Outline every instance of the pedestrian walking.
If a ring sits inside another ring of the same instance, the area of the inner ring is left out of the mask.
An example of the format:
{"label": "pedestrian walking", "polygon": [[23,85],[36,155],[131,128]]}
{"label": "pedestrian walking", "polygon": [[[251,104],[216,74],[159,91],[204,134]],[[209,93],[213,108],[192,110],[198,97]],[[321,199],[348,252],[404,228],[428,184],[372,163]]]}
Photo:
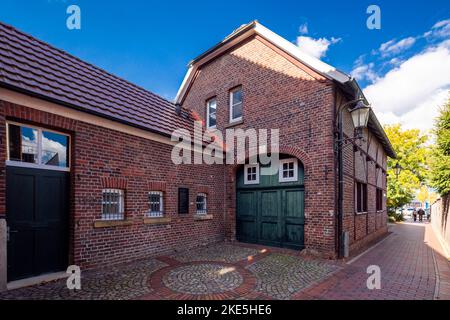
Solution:
{"label": "pedestrian walking", "polygon": [[418,212],[419,218],[419,222],[422,222],[423,220],[423,216],[425,213],[423,209],[421,208],[419,208]]}
{"label": "pedestrian walking", "polygon": [[415,223],[417,219],[417,211],[414,207],[413,214],[413,219]]}

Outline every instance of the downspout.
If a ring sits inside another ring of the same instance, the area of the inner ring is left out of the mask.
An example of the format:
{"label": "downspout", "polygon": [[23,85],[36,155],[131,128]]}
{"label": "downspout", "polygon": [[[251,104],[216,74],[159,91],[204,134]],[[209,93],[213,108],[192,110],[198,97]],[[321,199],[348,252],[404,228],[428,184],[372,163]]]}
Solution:
{"label": "downspout", "polygon": [[338,111],[338,204],[337,227],[337,241],[338,249],[337,247],[338,258],[343,258],[343,245],[342,247],[343,238],[342,240],[343,234],[343,198],[344,188],[343,165],[343,154],[342,150],[343,142],[343,120],[341,106],[339,106]]}
{"label": "downspout", "polygon": [[335,141],[334,145],[335,151],[335,170],[338,174],[335,174],[335,187],[337,191],[335,191],[335,218],[335,231],[335,251],[340,259],[343,255],[342,245],[343,207],[343,169],[342,152],[343,130],[342,111],[341,113],[342,106],[340,103],[338,106],[338,97],[336,87],[334,93],[334,110],[335,118],[334,116],[335,132]]}

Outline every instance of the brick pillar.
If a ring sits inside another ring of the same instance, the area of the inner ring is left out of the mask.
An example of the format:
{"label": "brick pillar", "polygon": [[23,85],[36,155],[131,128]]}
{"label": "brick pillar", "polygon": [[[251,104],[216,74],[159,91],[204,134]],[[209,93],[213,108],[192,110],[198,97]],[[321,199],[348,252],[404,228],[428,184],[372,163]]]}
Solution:
{"label": "brick pillar", "polygon": [[226,240],[232,241],[236,240],[236,196],[235,177],[235,173],[234,166],[227,166],[226,169],[226,207],[225,230],[225,236]]}

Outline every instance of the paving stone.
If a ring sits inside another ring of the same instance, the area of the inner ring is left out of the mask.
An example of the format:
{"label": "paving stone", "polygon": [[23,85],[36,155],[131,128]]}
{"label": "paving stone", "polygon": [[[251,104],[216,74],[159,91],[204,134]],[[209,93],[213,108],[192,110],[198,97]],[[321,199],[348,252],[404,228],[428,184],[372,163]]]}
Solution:
{"label": "paving stone", "polygon": [[247,267],[248,270],[255,274],[258,280],[257,286],[257,290],[267,295],[276,299],[288,299],[296,292],[311,285],[320,280],[323,280],[339,268],[335,265],[319,261],[313,261],[290,255],[280,254],[274,253],[262,259]]}
{"label": "paving stone", "polygon": [[177,260],[182,262],[203,261],[216,261],[232,263],[247,259],[249,256],[253,256],[258,254],[260,251],[254,248],[250,248],[228,244],[221,243],[206,247],[202,247],[191,250],[184,252],[175,254],[171,256],[173,258]]}
{"label": "paving stone", "polygon": [[69,290],[66,285],[66,279],[54,281],[38,285],[26,287],[8,291],[0,294],[0,299],[7,299],[48,300],[112,300],[133,299],[151,293],[148,283],[149,277],[152,273],[161,268],[167,265],[155,259],[144,260],[128,264],[99,270],[82,272],[81,285],[81,290]]}
{"label": "paving stone", "polygon": [[232,290],[240,286],[243,282],[243,277],[235,268],[226,266],[219,264],[214,264],[199,264],[183,266],[174,269],[167,273],[163,279],[163,283],[169,288],[174,291],[192,294],[199,294],[220,293]]}

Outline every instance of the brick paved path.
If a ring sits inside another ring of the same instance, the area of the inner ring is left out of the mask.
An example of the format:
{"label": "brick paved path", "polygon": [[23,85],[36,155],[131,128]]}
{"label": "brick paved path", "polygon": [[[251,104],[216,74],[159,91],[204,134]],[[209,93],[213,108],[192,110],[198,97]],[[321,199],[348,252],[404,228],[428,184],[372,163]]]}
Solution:
{"label": "brick paved path", "polygon": [[[0,299],[194,299],[408,299],[450,299],[450,270],[448,261],[443,257],[439,245],[428,224],[405,224],[391,226],[392,234],[367,252],[347,263],[326,261],[304,257],[295,251],[251,245],[221,243],[167,256],[163,256],[101,270],[82,272],[82,288],[79,292],[66,289],[65,279],[34,286],[13,290],[0,294]],[[365,284],[369,275],[365,271],[369,265],[378,265],[381,269],[381,290],[369,290]]]}
{"label": "brick paved path", "polygon": [[[319,284],[295,295],[293,299],[363,299],[368,300],[383,299],[387,300],[402,299],[417,299],[424,300],[439,299],[446,300],[450,299],[450,268],[449,261],[443,256],[438,243],[428,223],[403,223],[389,227],[393,233],[372,249],[346,266],[340,271]],[[366,271],[369,265],[379,265],[381,272],[381,290],[368,290],[366,282],[369,275]]]}

